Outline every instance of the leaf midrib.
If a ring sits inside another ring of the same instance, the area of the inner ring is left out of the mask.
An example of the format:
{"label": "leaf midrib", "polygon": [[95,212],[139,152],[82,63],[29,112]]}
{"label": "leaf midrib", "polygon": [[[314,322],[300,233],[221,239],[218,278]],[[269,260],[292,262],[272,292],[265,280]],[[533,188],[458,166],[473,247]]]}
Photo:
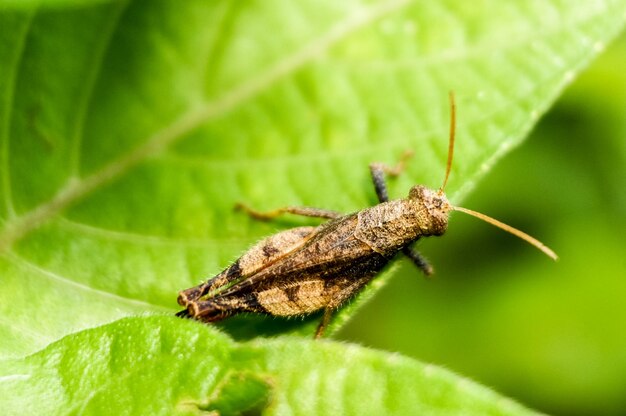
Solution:
{"label": "leaf midrib", "polygon": [[69,278],[45,269],[12,252],[7,252],[2,256],[14,264],[19,267],[30,269],[35,272],[49,279],[69,286],[73,288],[100,295],[100,296],[114,299],[128,305],[137,306],[148,307],[153,310],[157,310],[165,312],[170,312],[170,309],[157,304],[151,303],[144,300],[121,296],[115,293],[102,290],[77,282]]}
{"label": "leaf midrib", "polygon": [[103,66],[104,60],[109,49],[120,20],[129,4],[129,0],[115,4],[116,10],[113,11],[108,24],[102,32],[102,38],[99,47],[95,48],[94,61],[92,68],[85,78],[86,80],[82,89],[83,93],[79,99],[76,108],[75,126],[70,147],[69,163],[71,175],[79,176],[80,172],[80,153],[84,135],[85,124],[97,82]]}
{"label": "leaf midrib", "polygon": [[11,123],[10,123],[15,97],[15,90],[16,80],[23,59],[26,41],[35,13],[33,9],[25,19],[27,20],[24,26],[23,31],[20,35],[20,42],[15,45],[17,52],[15,56],[15,61],[6,67],[13,69],[10,72],[4,99],[5,101],[6,111],[0,125],[4,127],[0,132],[1,148],[1,156],[0,165],[4,171],[2,177],[2,185],[3,203],[5,207],[8,219],[16,218],[17,217],[13,203],[11,185],[9,165],[9,138]]}
{"label": "leaf midrib", "polygon": [[183,114],[172,123],[150,137],[141,145],[111,162],[96,172],[83,178],[70,177],[64,186],[50,199],[18,217],[8,220],[0,234],[0,252],[8,250],[13,244],[26,236],[65,209],[106,184],[118,178],[148,158],[157,154],[205,123],[224,114],[272,85],[314,59],[335,44],[367,24],[394,12],[409,4],[412,0],[398,0],[385,4],[365,8],[360,12],[355,12],[332,27],[323,35],[305,45],[258,76],[242,83],[214,101],[207,102]]}

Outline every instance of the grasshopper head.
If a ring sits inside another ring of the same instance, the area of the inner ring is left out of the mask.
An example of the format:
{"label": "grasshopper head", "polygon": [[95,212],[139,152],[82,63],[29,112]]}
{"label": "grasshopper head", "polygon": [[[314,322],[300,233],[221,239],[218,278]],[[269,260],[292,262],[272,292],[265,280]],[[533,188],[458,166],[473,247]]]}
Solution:
{"label": "grasshopper head", "polygon": [[425,235],[441,235],[446,231],[448,223],[449,212],[453,210],[453,206],[450,204],[442,190],[433,190],[421,185],[412,187],[409,193],[409,199],[417,204],[417,213],[420,226]]}
{"label": "grasshopper head", "polygon": [[536,239],[525,233],[499,221],[478,212],[461,207],[452,206],[447,199],[444,192],[452,166],[455,133],[456,115],[456,108],[454,100],[454,96],[451,91],[450,96],[451,119],[450,121],[450,133],[447,162],[444,180],[440,189],[435,191],[420,185],[414,186],[410,191],[408,200],[414,204],[417,219],[416,220],[424,236],[431,235],[441,235],[446,231],[448,222],[448,213],[453,210],[463,212],[483,220],[504,230],[526,241],[540,250],[550,257],[555,260],[558,258],[556,254],[542,243]]}

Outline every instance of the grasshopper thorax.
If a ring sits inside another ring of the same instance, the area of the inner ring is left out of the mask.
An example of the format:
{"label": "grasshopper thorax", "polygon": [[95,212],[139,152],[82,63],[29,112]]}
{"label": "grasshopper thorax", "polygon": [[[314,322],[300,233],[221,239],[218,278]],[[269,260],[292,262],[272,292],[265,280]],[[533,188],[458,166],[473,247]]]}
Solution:
{"label": "grasshopper thorax", "polygon": [[421,185],[418,185],[411,188],[408,199],[415,205],[416,213],[419,221],[420,227],[425,235],[431,235],[438,236],[444,234],[448,225],[449,212],[454,209],[450,203],[442,190],[433,190]]}

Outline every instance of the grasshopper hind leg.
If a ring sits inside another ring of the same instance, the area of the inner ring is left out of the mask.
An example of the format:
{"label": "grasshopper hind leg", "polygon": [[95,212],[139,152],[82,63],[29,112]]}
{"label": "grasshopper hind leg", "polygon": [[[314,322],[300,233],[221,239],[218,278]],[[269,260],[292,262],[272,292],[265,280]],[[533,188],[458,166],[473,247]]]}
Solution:
{"label": "grasshopper hind leg", "polygon": [[339,289],[333,294],[328,303],[324,308],[322,319],[317,328],[314,338],[317,339],[321,338],[329,324],[334,313],[339,309],[342,304],[359,292],[361,288],[367,284],[374,277],[375,273],[369,273],[359,277],[355,280],[346,280],[344,284],[339,284]]}

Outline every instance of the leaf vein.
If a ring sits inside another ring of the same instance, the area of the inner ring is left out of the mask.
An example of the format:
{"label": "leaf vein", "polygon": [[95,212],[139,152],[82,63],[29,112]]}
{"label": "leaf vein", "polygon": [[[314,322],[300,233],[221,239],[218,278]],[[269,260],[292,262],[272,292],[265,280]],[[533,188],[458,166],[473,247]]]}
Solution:
{"label": "leaf vein", "polygon": [[45,269],[36,264],[35,264],[14,252],[9,252],[4,254],[7,259],[12,261],[16,266],[28,269],[35,272],[40,275],[54,281],[80,290],[101,296],[104,298],[113,299],[134,306],[148,307],[152,310],[167,311],[171,310],[162,306],[141,300],[122,296],[117,294],[94,288],[53,272]]}
{"label": "leaf vein", "polygon": [[70,152],[69,163],[71,175],[78,177],[80,174],[80,156],[81,146],[84,139],[84,129],[92,98],[103,64],[107,52],[111,47],[111,43],[120,21],[130,1],[126,0],[115,5],[117,9],[113,14],[107,28],[102,33],[102,41],[100,47],[96,50],[92,69],[86,77],[85,86],[83,89],[84,93],[79,101],[77,108],[77,114],[74,132],[70,146]]}
{"label": "leaf vein", "polygon": [[102,238],[127,242],[139,245],[170,245],[179,246],[183,245],[190,246],[206,247],[230,245],[237,246],[244,242],[250,242],[246,239],[217,239],[199,238],[195,239],[187,238],[173,238],[156,235],[148,235],[124,231],[113,230],[87,224],[78,222],[62,217],[58,219],[57,224],[62,227]]}
{"label": "leaf vein", "polygon": [[160,153],[169,146],[208,121],[226,113],[238,105],[255,96],[281,79],[294,72],[355,31],[369,23],[395,11],[409,4],[411,0],[396,0],[387,3],[362,9],[360,12],[352,13],[349,17],[333,26],[327,33],[288,56],[266,71],[235,88],[218,99],[188,111],[168,126],[152,135],[146,142],[105,166],[99,171],[80,179],[73,178],[48,201],[6,224],[0,236],[0,251],[9,249],[14,242],[25,236],[72,204],[104,185],[116,179],[145,160]]}
{"label": "leaf vein", "polygon": [[5,100],[6,111],[1,124],[4,127],[0,133],[2,144],[1,154],[2,176],[3,197],[8,219],[15,218],[16,214],[12,194],[10,164],[9,165],[10,137],[12,111],[14,107],[12,104],[15,99],[15,87],[20,73],[19,69],[23,63],[26,42],[35,13],[34,11],[28,16],[28,20],[24,25],[23,32],[20,38],[20,42],[15,45],[17,51],[13,65],[9,64],[6,66],[13,68],[7,81]]}

